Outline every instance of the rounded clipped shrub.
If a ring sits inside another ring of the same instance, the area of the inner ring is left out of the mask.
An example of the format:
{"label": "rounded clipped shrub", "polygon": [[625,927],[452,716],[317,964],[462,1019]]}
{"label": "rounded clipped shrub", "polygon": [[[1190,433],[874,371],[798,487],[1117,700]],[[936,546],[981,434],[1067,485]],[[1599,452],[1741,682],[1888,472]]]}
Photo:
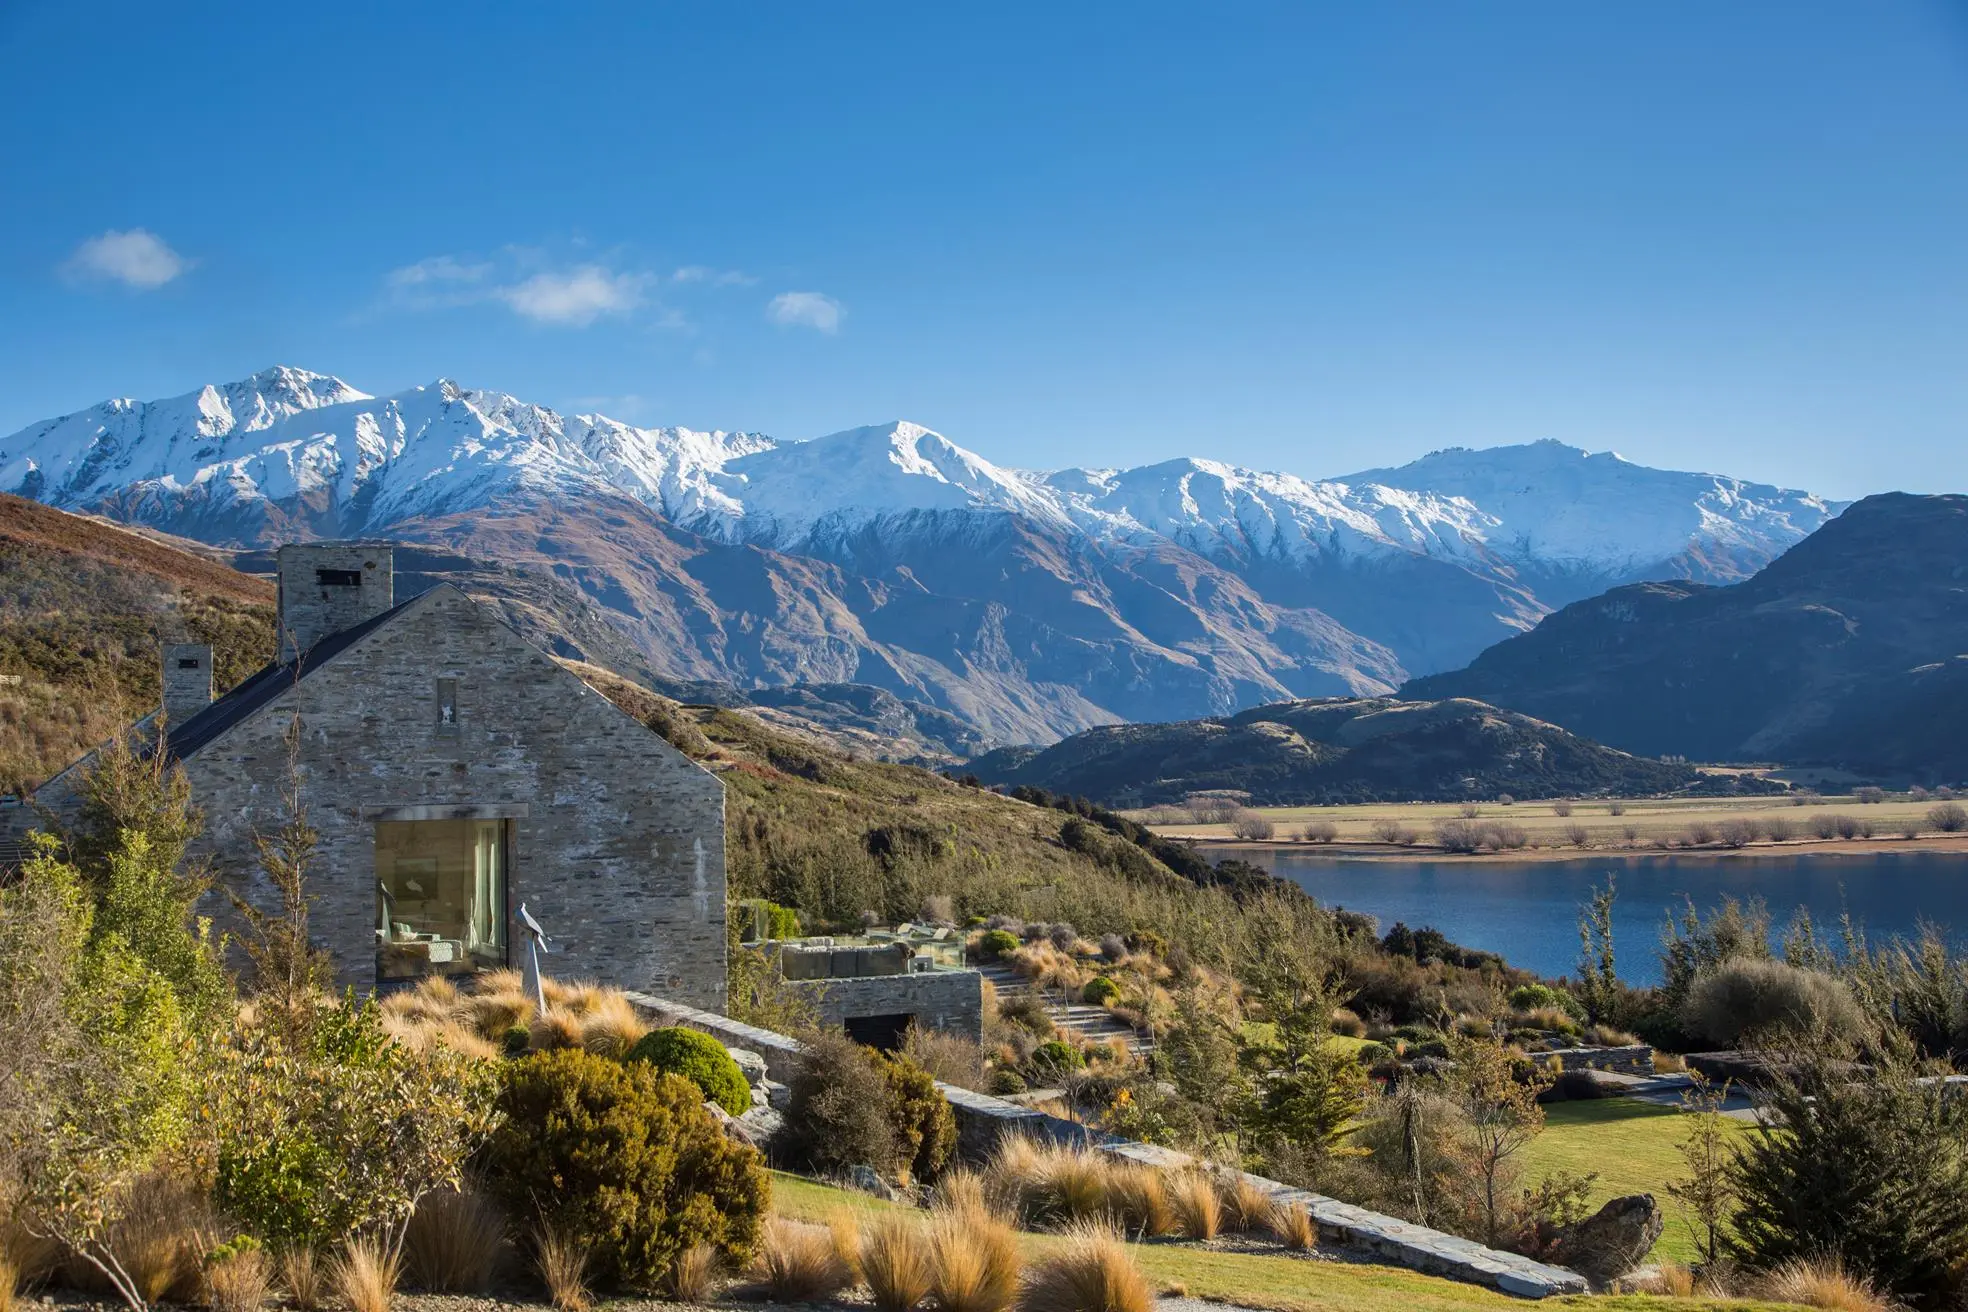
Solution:
{"label": "rounded clipped shrub", "polygon": [[736,1267],[750,1259],[769,1200],[769,1180],[757,1151],[728,1139],[703,1103],[703,1093],[690,1081],[643,1062],[617,1062],[577,1049],[539,1052],[504,1066],[496,1105],[502,1121],[480,1153],[483,1187],[514,1217],[530,1217],[587,1249],[590,1277],[598,1287],[656,1291],[681,1254],[698,1244],[709,1244]]}
{"label": "rounded clipped shrub", "polygon": [[1508,997],[1509,1004],[1515,1011],[1526,1012],[1552,1009],[1561,1010],[1576,1018],[1582,1018],[1585,1010],[1568,990],[1539,982],[1533,982],[1513,988]]}
{"label": "rounded clipped shrub", "polygon": [[1776,959],[1736,958],[1705,970],[1695,978],[1681,1012],[1682,1027],[1695,1038],[1727,1048],[1787,1029],[1798,1030],[1821,1025],[1835,1035],[1853,1035],[1863,1026],[1863,1016],[1847,985],[1831,975],[1800,968]]}
{"label": "rounded clipped shrub", "polygon": [[1025,1079],[1016,1070],[1008,1068],[998,1068],[992,1072],[988,1090],[991,1094],[1001,1096],[1025,1092],[1029,1087]]}
{"label": "rounded clipped shrub", "polygon": [[978,948],[980,955],[987,960],[1000,958],[1016,951],[1021,945],[1019,937],[1004,929],[993,929],[984,933],[979,939]]}
{"label": "rounded clipped shrub", "polygon": [[1092,1005],[1103,1006],[1118,999],[1122,993],[1119,987],[1110,977],[1100,975],[1089,980],[1082,989],[1082,998],[1085,1003]]}
{"label": "rounded clipped shrub", "polygon": [[683,1076],[701,1089],[703,1096],[734,1116],[745,1114],[752,1106],[750,1086],[735,1061],[720,1043],[701,1032],[681,1027],[666,1027],[651,1031],[630,1048],[624,1060],[652,1064],[658,1071]]}

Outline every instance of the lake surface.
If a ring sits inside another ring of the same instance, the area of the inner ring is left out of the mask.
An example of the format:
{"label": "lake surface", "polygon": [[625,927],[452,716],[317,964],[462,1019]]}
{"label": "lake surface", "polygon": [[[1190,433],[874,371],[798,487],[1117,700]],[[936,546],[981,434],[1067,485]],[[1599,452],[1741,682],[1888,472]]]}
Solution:
{"label": "lake surface", "polygon": [[1660,982],[1657,946],[1668,913],[1680,914],[1690,897],[1705,914],[1730,895],[1744,902],[1760,894],[1771,911],[1774,940],[1800,905],[1835,942],[1838,917],[1848,908],[1875,946],[1896,935],[1912,936],[1923,919],[1940,927],[1957,943],[1968,943],[1968,852],[1733,858],[1611,856],[1580,861],[1466,862],[1453,860],[1351,861],[1280,848],[1238,848],[1236,854],[1294,881],[1323,904],[1374,915],[1384,931],[1398,920],[1413,928],[1432,927],[1464,946],[1497,952],[1511,963],[1550,977],[1575,973],[1579,950],[1577,923],[1580,906],[1611,871],[1618,877],[1614,922],[1618,973],[1635,985]]}

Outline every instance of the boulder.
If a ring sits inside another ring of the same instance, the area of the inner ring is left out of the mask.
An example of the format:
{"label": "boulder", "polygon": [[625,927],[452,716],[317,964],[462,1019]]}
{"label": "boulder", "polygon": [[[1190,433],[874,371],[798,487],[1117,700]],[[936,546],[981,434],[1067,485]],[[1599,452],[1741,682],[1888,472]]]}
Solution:
{"label": "boulder", "polygon": [[786,1120],[782,1114],[768,1106],[755,1105],[752,1109],[737,1118],[735,1124],[740,1127],[748,1134],[755,1145],[763,1147],[770,1145],[783,1129]]}
{"label": "boulder", "polygon": [[853,1188],[885,1200],[894,1201],[899,1197],[897,1191],[889,1184],[870,1165],[858,1164],[849,1168],[845,1182]]}
{"label": "boulder", "polygon": [[765,1096],[766,1104],[775,1110],[783,1113],[791,1107],[791,1091],[789,1086],[767,1079],[760,1087]]}
{"label": "boulder", "polygon": [[763,1084],[767,1077],[767,1065],[762,1055],[750,1050],[726,1046],[726,1050],[739,1068],[750,1086],[756,1088]]}
{"label": "boulder", "polygon": [[1643,1193],[1611,1199],[1595,1214],[1558,1231],[1545,1255],[1548,1261],[1577,1272],[1598,1288],[1643,1263],[1664,1230],[1664,1216],[1653,1195]]}
{"label": "boulder", "polygon": [[733,1117],[718,1104],[707,1100],[704,1105],[707,1110],[718,1123],[723,1134],[729,1139],[756,1148],[761,1146],[762,1140],[756,1138],[743,1119]]}

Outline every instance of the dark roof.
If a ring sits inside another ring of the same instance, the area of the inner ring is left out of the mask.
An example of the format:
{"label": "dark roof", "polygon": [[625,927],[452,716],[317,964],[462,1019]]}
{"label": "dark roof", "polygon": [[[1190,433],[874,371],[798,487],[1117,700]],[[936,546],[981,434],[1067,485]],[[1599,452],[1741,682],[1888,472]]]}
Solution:
{"label": "dark roof", "polygon": [[421,593],[357,625],[326,636],[294,660],[265,667],[180,725],[167,725],[165,749],[173,760],[183,761],[224,734],[348,647],[387,623],[427,593]]}

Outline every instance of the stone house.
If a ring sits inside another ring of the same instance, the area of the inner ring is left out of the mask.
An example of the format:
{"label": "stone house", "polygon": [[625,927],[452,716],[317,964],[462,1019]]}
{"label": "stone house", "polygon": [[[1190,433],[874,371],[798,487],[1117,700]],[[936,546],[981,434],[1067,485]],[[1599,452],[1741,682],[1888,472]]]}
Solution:
{"label": "stone house", "polygon": [[[259,902],[272,897],[255,861],[254,834],[277,828],[292,768],[320,843],[310,874],[312,931],[347,985],[388,990],[430,975],[463,976],[520,962],[514,915],[523,902],[552,938],[551,973],[667,996],[702,1009],[722,1011],[726,984],[724,785],[455,588],[445,584],[396,603],[390,547],[366,542],[287,545],[277,552],[281,645],[276,661],[214,702],[209,648],[174,644],[162,653],[167,752],[183,766],[207,826],[200,843],[225,883]],[[74,815],[76,766],[37,790],[35,802],[59,816]],[[297,726],[295,766],[286,745]]]}

